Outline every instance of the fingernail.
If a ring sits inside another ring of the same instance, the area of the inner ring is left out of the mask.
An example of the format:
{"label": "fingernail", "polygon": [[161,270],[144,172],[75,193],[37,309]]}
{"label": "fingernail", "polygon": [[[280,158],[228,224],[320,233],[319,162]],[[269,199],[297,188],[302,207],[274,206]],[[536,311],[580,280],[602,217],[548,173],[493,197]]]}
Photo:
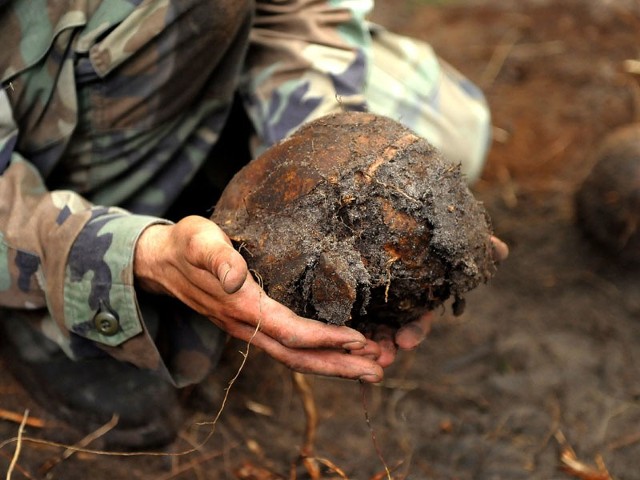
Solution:
{"label": "fingernail", "polygon": [[405,350],[409,350],[417,347],[427,336],[427,332],[418,325],[409,323],[402,327],[401,328],[396,335],[395,342]]}
{"label": "fingernail", "polygon": [[342,348],[346,350],[359,350],[365,347],[366,343],[361,341],[352,341],[346,343],[342,345]]}
{"label": "fingernail", "polygon": [[230,272],[231,270],[231,266],[227,263],[225,263],[220,266],[219,271],[219,272],[223,272],[222,275],[219,274],[220,281],[224,288],[227,276]]}
{"label": "fingernail", "polygon": [[369,383],[377,383],[381,381],[382,380],[380,376],[376,374],[366,374],[359,377],[359,380]]}

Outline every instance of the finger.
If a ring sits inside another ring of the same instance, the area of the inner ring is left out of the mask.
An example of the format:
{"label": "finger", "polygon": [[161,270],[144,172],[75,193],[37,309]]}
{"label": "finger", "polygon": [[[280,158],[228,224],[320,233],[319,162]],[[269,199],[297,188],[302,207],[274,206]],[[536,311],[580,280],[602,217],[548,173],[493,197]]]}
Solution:
{"label": "finger", "polygon": [[238,337],[253,344],[262,349],[273,358],[294,370],[303,373],[311,373],[320,375],[362,380],[369,383],[375,383],[381,381],[383,377],[383,370],[374,360],[360,356],[352,355],[343,351],[327,349],[296,349],[288,348],[259,330],[253,329],[246,325],[240,325],[236,333]]}
{"label": "finger", "polygon": [[433,318],[432,312],[427,312],[421,316],[418,320],[408,323],[399,329],[395,336],[395,342],[398,347],[403,350],[410,350],[414,349],[422,342],[429,332],[432,324]]}
{"label": "finger", "polygon": [[365,347],[367,342],[363,334],[349,327],[332,325],[299,316],[282,304],[263,294],[260,309],[262,328],[263,332],[283,345],[292,348],[330,348],[352,350],[359,350]]}
{"label": "finger", "polygon": [[322,322],[297,316],[293,311],[268,296],[250,275],[241,288],[233,294],[225,294],[216,282],[207,282],[207,274],[200,271],[193,273],[194,278],[198,278],[199,285],[193,285],[185,291],[182,301],[193,306],[207,317],[216,318],[224,330],[233,336],[233,326],[238,323],[254,327],[260,322],[262,332],[285,346],[292,348],[327,348],[347,350],[360,350],[366,346],[366,338],[359,332],[345,326],[328,325]]}
{"label": "finger", "polygon": [[491,236],[492,250],[492,254],[494,261],[499,262],[506,260],[509,254],[509,249],[506,243],[494,236]]}
{"label": "finger", "polygon": [[397,347],[394,340],[394,330],[390,327],[382,325],[377,328],[373,338],[380,348],[381,354],[377,361],[381,367],[385,368],[392,364],[395,360],[397,351]]}
{"label": "finger", "polygon": [[358,350],[351,350],[350,353],[354,355],[364,356],[365,357],[377,361],[380,356],[382,352],[379,344],[375,341],[369,340],[363,348]]}

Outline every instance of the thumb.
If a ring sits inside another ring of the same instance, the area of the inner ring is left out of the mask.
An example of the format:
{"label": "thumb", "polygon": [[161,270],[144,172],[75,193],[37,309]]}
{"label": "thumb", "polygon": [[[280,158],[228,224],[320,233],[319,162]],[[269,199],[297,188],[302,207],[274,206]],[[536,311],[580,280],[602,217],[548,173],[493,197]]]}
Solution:
{"label": "thumb", "polygon": [[229,294],[234,293],[240,289],[244,283],[248,274],[248,268],[244,259],[238,252],[228,245],[224,253],[215,256],[212,263],[213,272],[220,282],[224,291]]}
{"label": "thumb", "polygon": [[234,293],[240,289],[246,280],[248,273],[248,267],[245,260],[239,252],[234,249],[229,238],[219,226],[212,221],[208,224],[214,227],[217,234],[212,237],[223,241],[219,242],[216,248],[212,249],[212,255],[210,264],[212,273],[218,278],[225,292],[229,294]]}
{"label": "thumb", "polygon": [[226,293],[234,293],[242,287],[248,275],[248,267],[242,255],[234,249],[229,238],[219,226],[210,220],[195,216],[189,216],[177,223],[182,233],[186,238],[186,249],[190,263],[200,268],[207,270],[217,278]]}

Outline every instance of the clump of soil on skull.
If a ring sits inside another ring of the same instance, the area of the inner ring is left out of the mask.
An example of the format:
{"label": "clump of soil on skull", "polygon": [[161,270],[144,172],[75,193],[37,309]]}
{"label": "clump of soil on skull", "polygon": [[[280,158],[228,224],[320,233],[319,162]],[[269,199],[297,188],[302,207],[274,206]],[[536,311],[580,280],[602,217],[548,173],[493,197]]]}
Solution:
{"label": "clump of soil on skull", "polygon": [[576,193],[576,208],[577,220],[587,234],[615,258],[635,265],[640,263],[640,122],[621,127],[608,134],[595,154],[593,167]]}
{"label": "clump of soil on skull", "polygon": [[286,305],[300,315],[338,325],[347,324],[364,331],[376,322],[399,326],[454,297],[454,312],[460,313],[464,305],[463,294],[490,279],[496,270],[491,253],[491,225],[485,209],[472,195],[458,166],[447,161],[426,141],[392,119],[372,114],[351,112],[330,115],[304,125],[290,137],[273,147],[239,171],[225,189],[211,218],[223,228],[246,259],[250,268],[259,274],[268,295]]}

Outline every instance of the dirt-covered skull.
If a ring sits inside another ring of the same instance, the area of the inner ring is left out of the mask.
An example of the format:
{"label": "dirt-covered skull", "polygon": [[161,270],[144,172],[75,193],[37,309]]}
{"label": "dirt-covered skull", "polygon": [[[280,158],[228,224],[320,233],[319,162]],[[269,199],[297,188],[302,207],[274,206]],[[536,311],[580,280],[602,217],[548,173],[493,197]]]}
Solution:
{"label": "dirt-covered skull", "polygon": [[491,228],[485,209],[472,195],[458,166],[446,161],[428,142],[394,120],[374,114],[352,112],[330,115],[304,125],[290,137],[276,145],[239,171],[226,188],[215,208],[212,218],[228,234],[251,268],[262,280],[267,294],[302,315],[335,324],[348,324],[364,331],[372,323],[404,324],[453,297],[461,304],[463,294],[491,278],[495,271],[490,242]]}

